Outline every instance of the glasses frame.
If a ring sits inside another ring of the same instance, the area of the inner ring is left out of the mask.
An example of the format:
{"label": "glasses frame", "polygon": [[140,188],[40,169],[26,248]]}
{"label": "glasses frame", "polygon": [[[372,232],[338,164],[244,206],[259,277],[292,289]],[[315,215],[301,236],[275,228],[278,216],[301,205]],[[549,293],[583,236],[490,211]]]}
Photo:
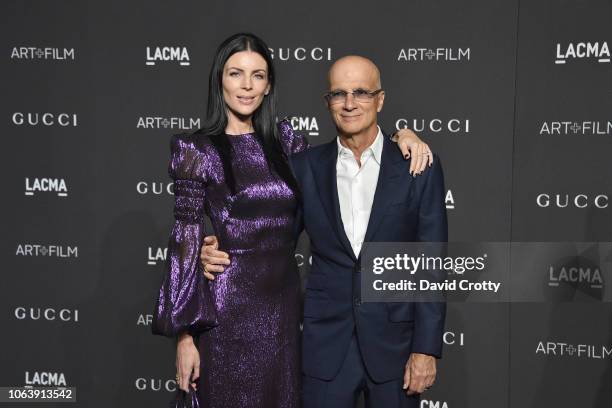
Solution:
{"label": "glasses frame", "polygon": [[[368,96],[368,102],[372,100],[381,92],[383,92],[382,88],[372,91],[370,91],[360,88],[349,91],[339,90],[326,92],[323,96],[329,105],[335,105],[345,103],[347,98],[349,94],[353,95],[353,99],[356,101],[361,102],[355,97],[354,93],[357,91],[365,91]],[[342,92],[346,95],[343,97],[343,101],[332,103],[331,100],[332,94],[337,92]]]}

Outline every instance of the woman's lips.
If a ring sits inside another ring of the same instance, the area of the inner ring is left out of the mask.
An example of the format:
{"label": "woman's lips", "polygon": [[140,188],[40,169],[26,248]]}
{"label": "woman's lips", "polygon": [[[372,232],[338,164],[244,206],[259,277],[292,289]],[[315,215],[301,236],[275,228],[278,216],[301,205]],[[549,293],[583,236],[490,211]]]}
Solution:
{"label": "woman's lips", "polygon": [[240,104],[241,103],[243,105],[250,105],[255,101],[255,97],[250,97],[238,96],[237,98]]}

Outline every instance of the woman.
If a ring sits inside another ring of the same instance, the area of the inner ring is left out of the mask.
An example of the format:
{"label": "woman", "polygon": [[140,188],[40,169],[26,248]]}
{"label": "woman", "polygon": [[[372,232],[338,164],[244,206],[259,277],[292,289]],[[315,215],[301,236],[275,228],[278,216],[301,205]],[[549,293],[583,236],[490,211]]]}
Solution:
{"label": "woman", "polygon": [[[168,247],[168,270],[159,293],[152,327],[154,333],[177,338],[177,380],[181,389],[187,390],[190,384],[197,392],[200,405],[207,407],[299,407],[299,279],[294,254],[293,222],[299,190],[287,162],[287,156],[307,148],[307,141],[293,132],[287,121],[276,124],[275,74],[268,48],[264,42],[251,34],[237,34],[224,41],[217,51],[210,74],[207,118],[204,127],[190,135],[176,135],[172,138],[169,174],[174,180],[175,206],[175,222]],[[231,255],[232,262],[213,283],[204,278],[199,259],[199,252],[205,232],[203,226],[204,211],[209,216],[222,248]],[[401,146],[420,141],[410,131],[400,136]],[[417,148],[427,152],[427,147],[417,143]]]}

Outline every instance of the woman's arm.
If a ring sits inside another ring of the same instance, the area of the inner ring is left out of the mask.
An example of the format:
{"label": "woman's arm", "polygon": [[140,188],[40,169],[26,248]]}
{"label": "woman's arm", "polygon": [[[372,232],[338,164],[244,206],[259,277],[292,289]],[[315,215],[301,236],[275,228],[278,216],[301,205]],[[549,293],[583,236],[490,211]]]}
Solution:
{"label": "woman's arm", "polygon": [[392,134],[392,140],[397,142],[398,146],[406,160],[412,157],[410,165],[410,172],[413,176],[421,174],[425,170],[426,166],[431,166],[433,161],[433,154],[428,145],[424,142],[410,129],[402,129]]}
{"label": "woman's arm", "polygon": [[[391,140],[397,143],[400,150],[406,160],[412,158],[410,165],[409,172],[414,176],[421,174],[427,166],[431,166],[432,162],[432,153],[428,144],[424,142],[410,129],[401,129],[392,135]],[[302,135],[295,132],[289,120],[285,118],[279,122],[279,127],[281,140],[281,144],[286,155],[289,156],[304,150],[310,147],[308,140]]]}
{"label": "woman's arm", "polygon": [[187,332],[193,335],[216,325],[216,315],[208,281],[204,279],[199,261],[199,250],[203,242],[204,231],[205,171],[205,163],[201,153],[192,142],[176,134],[171,140],[171,157],[168,169],[169,175],[174,181],[174,195],[175,199],[174,214],[174,224],[169,239],[167,252],[166,271],[159,293],[153,317],[152,333],[174,338],[181,333]]}
{"label": "woman's arm", "polygon": [[169,237],[165,275],[161,285],[153,316],[152,333],[176,339],[176,379],[180,389],[187,391],[190,384],[195,390],[200,373],[200,358],[196,343],[198,333],[217,324],[213,300],[208,281],[203,277],[201,265],[199,261],[199,250],[205,234],[204,225],[205,175],[203,154],[196,149],[193,143],[183,136],[175,134],[170,142],[171,154],[167,172],[174,181],[174,224]]}

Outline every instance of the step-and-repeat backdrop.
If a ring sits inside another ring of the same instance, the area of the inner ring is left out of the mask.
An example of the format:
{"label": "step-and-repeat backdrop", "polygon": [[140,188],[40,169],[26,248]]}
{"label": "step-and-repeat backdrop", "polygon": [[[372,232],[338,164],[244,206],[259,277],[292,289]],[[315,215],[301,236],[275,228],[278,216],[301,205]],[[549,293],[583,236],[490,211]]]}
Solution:
{"label": "step-and-repeat backdrop", "polygon": [[[151,333],[152,310],[165,266],[166,246],[172,222],[173,194],[167,171],[170,135],[201,127],[205,105],[208,73],[216,47],[226,37],[238,31],[251,31],[268,41],[279,73],[280,115],[294,115],[293,126],[317,145],[336,136],[322,98],[327,70],[335,58],[356,52],[377,62],[387,96],[380,120],[384,129],[413,128],[441,157],[445,172],[451,241],[612,241],[612,97],[611,28],[612,4],[608,1],[546,1],[490,0],[374,2],[282,1],[13,1],[2,2],[1,48],[3,187],[0,386],[76,386],[79,407],[164,407],[175,391],[173,342]],[[612,306],[596,302],[449,304],[444,353],[436,385],[423,396],[422,408],[535,407],[612,407]],[[303,236],[295,256],[304,277],[310,268],[307,238]],[[550,280],[589,282],[597,273],[570,274],[551,270]]]}

